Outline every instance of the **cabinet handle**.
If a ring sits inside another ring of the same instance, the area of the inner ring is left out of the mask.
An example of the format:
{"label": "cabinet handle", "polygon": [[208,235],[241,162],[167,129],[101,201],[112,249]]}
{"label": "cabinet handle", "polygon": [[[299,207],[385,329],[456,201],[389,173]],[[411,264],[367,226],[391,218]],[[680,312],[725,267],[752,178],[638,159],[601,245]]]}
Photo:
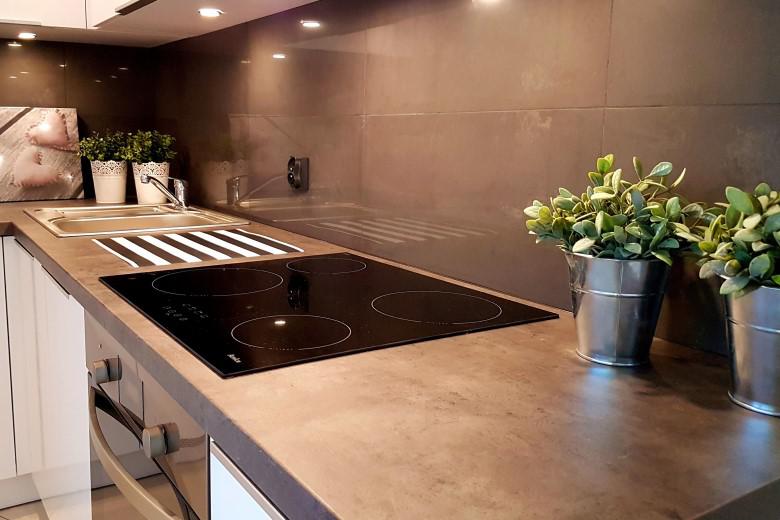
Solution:
{"label": "cabinet handle", "polygon": [[94,383],[98,385],[110,382],[119,381],[122,376],[122,366],[119,357],[111,358],[94,361],[90,371],[93,377]]}
{"label": "cabinet handle", "polygon": [[169,512],[134,479],[122,465],[118,458],[112,451],[105,438],[98,421],[96,403],[96,389],[90,386],[89,390],[90,436],[98,459],[108,475],[122,494],[134,508],[148,520],[181,520],[179,517]]}
{"label": "cabinet handle", "polygon": [[152,459],[178,451],[180,447],[180,438],[177,426],[171,423],[144,428],[142,432],[142,445],[144,453],[148,458]]}

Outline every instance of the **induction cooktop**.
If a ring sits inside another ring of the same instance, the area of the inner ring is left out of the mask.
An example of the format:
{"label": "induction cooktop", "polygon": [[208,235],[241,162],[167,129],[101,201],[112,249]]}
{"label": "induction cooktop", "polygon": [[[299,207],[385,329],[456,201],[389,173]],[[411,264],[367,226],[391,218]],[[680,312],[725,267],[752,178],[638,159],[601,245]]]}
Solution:
{"label": "induction cooktop", "polygon": [[153,321],[222,377],[229,377],[342,355],[483,330],[557,318],[556,314],[352,254],[335,254],[242,263],[223,266],[201,267],[103,277],[101,281]]}

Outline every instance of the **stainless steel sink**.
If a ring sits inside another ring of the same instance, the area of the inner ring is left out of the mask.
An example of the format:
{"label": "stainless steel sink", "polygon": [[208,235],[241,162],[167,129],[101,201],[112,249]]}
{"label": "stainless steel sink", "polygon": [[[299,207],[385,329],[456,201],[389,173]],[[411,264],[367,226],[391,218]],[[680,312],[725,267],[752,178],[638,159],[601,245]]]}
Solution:
{"label": "stainless steel sink", "polygon": [[179,210],[170,205],[123,205],[107,206],[102,205],[64,208],[41,208],[25,210],[30,216],[58,237],[91,236],[108,234],[200,229],[230,225],[246,225],[249,221],[199,208],[190,208],[186,210]]}

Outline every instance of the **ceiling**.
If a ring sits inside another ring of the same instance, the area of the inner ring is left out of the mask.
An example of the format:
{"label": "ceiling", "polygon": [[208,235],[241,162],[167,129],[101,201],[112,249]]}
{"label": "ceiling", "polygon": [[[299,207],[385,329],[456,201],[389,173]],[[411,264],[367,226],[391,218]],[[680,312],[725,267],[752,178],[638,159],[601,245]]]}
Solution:
{"label": "ceiling", "polygon": [[[201,1],[185,0],[154,0],[153,2],[126,15],[118,15],[102,23],[98,27],[81,29],[19,25],[4,23],[0,24],[0,38],[13,39],[20,31],[31,30],[35,32],[38,40],[148,47],[153,47],[186,38],[208,33],[306,4],[312,3],[316,0],[205,0]],[[219,18],[202,18],[197,11],[201,7],[209,7],[221,9],[223,13]]]}

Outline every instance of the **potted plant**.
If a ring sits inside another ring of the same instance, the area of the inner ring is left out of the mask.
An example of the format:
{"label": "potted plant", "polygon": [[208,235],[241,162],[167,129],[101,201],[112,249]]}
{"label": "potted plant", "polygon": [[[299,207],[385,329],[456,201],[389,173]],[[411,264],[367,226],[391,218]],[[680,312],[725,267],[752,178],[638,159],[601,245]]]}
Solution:
{"label": "potted plant", "polygon": [[91,170],[94,183],[96,203],[125,203],[127,165],[125,158],[126,136],[123,132],[110,132],[103,135],[97,132],[93,132],[90,137],[82,138],[79,143],[79,155],[90,161]]}
{"label": "potted plant", "polygon": [[613,169],[614,157],[610,154],[596,160],[596,170],[588,173],[591,185],[579,196],[564,188],[546,204],[536,200],[525,211],[528,231],[537,237],[537,242],[554,242],[564,251],[569,268],[571,293],[578,338],[578,355],[591,361],[614,366],[634,366],[647,363],[674,252],[687,248],[699,239],[684,222],[686,217],[701,218],[704,209],[698,204],[682,205],[681,198],[672,193],[685,177],[685,169],[675,181],[667,186],[666,180],[673,170],[672,163],[660,162],[646,175],[638,158],[633,159],[635,179],[629,180],[620,169]]}
{"label": "potted plant", "polygon": [[154,130],[150,131],[138,131],[127,135],[126,158],[132,162],[132,167],[135,180],[135,186],[139,204],[159,204],[166,201],[165,195],[151,184],[143,184],[140,180],[141,175],[145,174],[158,179],[162,183],[167,185],[170,169],[170,160],[174,158],[177,153],[172,149],[176,139],[169,135]]}
{"label": "potted plant", "polygon": [[736,403],[751,410],[780,417],[780,193],[765,183],[760,183],[751,194],[734,187],[727,187],[725,193],[728,201],[708,210],[714,217],[706,229],[699,250],[703,256],[700,274],[702,278],[719,276],[724,279],[719,292],[725,296],[727,328],[732,365],[730,398]]}

